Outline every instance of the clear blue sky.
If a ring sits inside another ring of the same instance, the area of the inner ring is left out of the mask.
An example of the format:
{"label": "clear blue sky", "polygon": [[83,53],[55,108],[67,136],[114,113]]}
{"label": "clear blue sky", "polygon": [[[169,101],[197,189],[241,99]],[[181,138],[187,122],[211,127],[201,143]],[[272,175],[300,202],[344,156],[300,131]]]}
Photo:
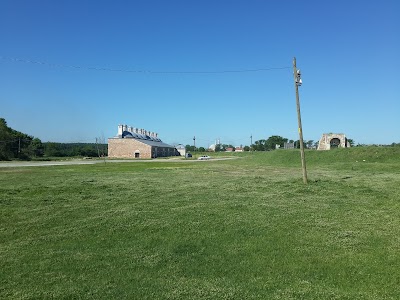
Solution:
{"label": "clear blue sky", "polygon": [[[268,1],[264,0],[184,1],[36,1],[2,0],[0,4],[0,117],[5,118],[10,127],[46,141],[71,142],[94,142],[96,137],[108,138],[116,135],[118,123],[158,132],[163,142],[193,144],[193,135],[198,146],[208,146],[218,138],[225,144],[248,145],[252,134],[254,141],[276,135],[298,140],[295,98],[291,61],[296,56],[303,82],[300,93],[304,140],[318,140],[323,133],[343,133],[360,144],[400,142],[400,74],[400,1]],[[269,68],[286,68],[252,72],[200,73],[219,71],[234,71]]]}

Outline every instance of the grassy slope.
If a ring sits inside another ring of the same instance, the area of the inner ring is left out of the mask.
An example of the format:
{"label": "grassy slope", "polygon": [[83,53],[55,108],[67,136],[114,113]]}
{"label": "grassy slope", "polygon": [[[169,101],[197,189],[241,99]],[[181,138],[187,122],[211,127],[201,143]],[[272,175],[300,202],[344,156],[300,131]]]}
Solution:
{"label": "grassy slope", "polygon": [[399,207],[400,151],[395,148],[353,148],[327,152],[310,151],[306,153],[310,183],[306,186],[302,184],[298,151],[275,151],[266,153],[238,154],[243,158],[231,161],[135,163],[35,168],[0,169],[0,269],[0,298],[96,298],[180,299],[366,299],[397,298],[400,293],[400,212]]}

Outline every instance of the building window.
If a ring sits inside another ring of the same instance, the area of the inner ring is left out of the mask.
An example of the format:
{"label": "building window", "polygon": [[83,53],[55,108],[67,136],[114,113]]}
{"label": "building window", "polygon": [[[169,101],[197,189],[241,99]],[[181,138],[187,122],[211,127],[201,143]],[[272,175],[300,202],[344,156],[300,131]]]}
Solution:
{"label": "building window", "polygon": [[140,152],[139,151],[135,151],[134,156],[136,158],[140,158]]}

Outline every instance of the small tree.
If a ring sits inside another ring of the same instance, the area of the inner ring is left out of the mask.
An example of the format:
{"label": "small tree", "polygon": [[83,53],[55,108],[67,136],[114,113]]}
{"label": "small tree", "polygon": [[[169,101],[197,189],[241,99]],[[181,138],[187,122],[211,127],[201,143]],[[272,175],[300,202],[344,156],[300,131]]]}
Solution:
{"label": "small tree", "polygon": [[306,146],[308,149],[312,149],[313,147],[314,141],[313,140],[309,140],[306,142]]}

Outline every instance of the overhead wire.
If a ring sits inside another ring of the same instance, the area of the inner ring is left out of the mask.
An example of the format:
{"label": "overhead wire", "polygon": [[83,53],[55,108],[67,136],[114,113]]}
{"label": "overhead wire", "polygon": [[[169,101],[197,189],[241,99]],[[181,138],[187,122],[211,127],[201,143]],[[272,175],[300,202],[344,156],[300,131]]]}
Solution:
{"label": "overhead wire", "polygon": [[117,72],[126,73],[131,73],[154,74],[213,74],[236,73],[241,73],[260,72],[276,70],[280,70],[291,69],[291,67],[271,67],[263,68],[243,69],[221,70],[200,70],[178,71],[174,70],[170,71],[162,70],[146,70],[132,69],[97,67],[82,66],[76,65],[71,65],[57,64],[34,60],[29,59],[13,58],[2,56],[0,56],[0,59],[14,62],[32,64],[41,65],[56,68],[64,68],[79,69],[93,71]]}

